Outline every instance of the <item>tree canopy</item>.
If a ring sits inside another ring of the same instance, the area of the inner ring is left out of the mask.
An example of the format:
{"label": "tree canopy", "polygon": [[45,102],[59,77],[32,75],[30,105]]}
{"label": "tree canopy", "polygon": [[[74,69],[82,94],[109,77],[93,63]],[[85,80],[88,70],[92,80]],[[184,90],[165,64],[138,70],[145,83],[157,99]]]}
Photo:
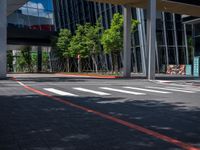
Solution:
{"label": "tree canopy", "polygon": [[[114,53],[114,54],[118,53],[122,50],[123,46],[123,26],[124,20],[122,15],[118,13],[115,13],[113,17],[110,28],[105,30],[102,36],[101,41],[102,46],[103,44],[104,52],[107,53]],[[139,21],[134,19],[132,19],[132,32],[135,32],[139,23]]]}
{"label": "tree canopy", "polygon": [[70,31],[67,29],[61,29],[59,33],[59,37],[58,37],[56,45],[58,49],[57,50],[58,55],[61,57],[69,57],[70,55],[69,49],[69,45],[71,40],[72,35]]}
{"label": "tree canopy", "polygon": [[87,23],[83,25],[77,25],[77,29],[74,36],[72,38],[69,49],[70,49],[70,53],[72,57],[75,57],[79,55],[81,56],[79,57],[86,58],[93,54],[97,54],[100,50],[100,30],[102,29],[99,19],[95,25],[90,24],[92,23]]}

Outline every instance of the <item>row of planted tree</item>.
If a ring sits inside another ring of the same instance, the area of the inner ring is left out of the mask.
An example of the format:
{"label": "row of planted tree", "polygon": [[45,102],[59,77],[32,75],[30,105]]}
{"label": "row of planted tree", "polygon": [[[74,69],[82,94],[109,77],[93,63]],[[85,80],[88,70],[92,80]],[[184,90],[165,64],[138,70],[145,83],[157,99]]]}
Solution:
{"label": "row of planted tree", "polygon": [[[59,59],[64,65],[61,65],[65,67],[66,67],[66,71],[70,73],[70,60],[74,58],[77,62],[77,67],[78,72],[82,72],[82,62],[84,59],[91,58],[92,62],[95,67],[95,71],[98,72],[98,67],[97,58],[100,53],[109,54],[113,56],[112,65],[113,70],[111,71],[117,72],[119,71],[118,62],[117,64],[117,59],[121,52],[123,48],[123,24],[124,20],[122,15],[118,13],[117,13],[113,15],[113,18],[111,22],[110,28],[106,29],[104,29],[101,23],[102,22],[101,18],[98,19],[95,25],[90,24],[92,23],[87,23],[83,25],[77,25],[77,28],[74,34],[71,33],[70,30],[66,29],[61,29],[59,33],[59,36],[53,40],[52,45],[54,52]],[[132,33],[133,33],[137,30],[137,26],[139,23],[138,21],[133,19],[132,22]]]}
{"label": "row of planted tree", "polygon": [[[36,50],[32,50],[32,47],[28,46],[24,46],[26,47],[23,47],[19,50],[8,50],[7,53],[7,71],[10,72],[37,72],[38,70],[38,54]],[[43,50],[42,53],[41,64],[42,62],[42,71],[47,72],[51,71],[50,70],[49,52],[47,50]]]}

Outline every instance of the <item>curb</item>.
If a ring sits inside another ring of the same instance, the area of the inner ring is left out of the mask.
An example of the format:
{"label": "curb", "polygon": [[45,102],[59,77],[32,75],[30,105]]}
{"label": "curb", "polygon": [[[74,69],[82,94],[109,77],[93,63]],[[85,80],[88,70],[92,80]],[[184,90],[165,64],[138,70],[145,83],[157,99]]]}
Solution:
{"label": "curb", "polygon": [[87,74],[89,75],[81,74],[71,74],[59,73],[54,74],[56,75],[60,75],[68,77],[78,77],[87,78],[91,78],[106,79],[118,79],[123,77],[119,76],[111,76],[107,75],[109,76],[105,75],[106,76],[102,75],[93,75]]}

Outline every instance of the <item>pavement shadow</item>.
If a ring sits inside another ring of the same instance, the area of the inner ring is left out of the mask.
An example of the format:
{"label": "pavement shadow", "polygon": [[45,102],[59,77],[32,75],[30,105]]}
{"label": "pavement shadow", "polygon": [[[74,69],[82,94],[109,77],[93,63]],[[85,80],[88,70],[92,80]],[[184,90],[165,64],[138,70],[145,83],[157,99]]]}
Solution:
{"label": "pavement shadow", "polygon": [[185,142],[187,143],[191,143],[195,145],[200,147],[200,107],[190,107],[186,104],[182,102],[167,103],[160,100],[136,100],[128,99],[122,100],[125,98],[119,97],[115,98],[87,97],[83,97],[79,102],[79,104],[111,115],[126,121],[131,122],[152,130]]}
{"label": "pavement shadow", "polygon": [[[6,96],[0,95],[0,149],[5,150],[26,150],[24,149],[33,150],[105,150],[149,150],[163,149],[178,150],[178,147],[139,132],[111,121],[104,119],[89,112],[85,112],[76,108],[58,102],[45,97],[34,95],[18,95]],[[197,108],[190,109],[174,104],[164,103],[160,101],[150,100],[137,100],[120,103],[98,103],[96,102],[107,101],[120,100],[120,98],[112,98],[83,97],[79,98],[70,98],[71,102],[93,109],[142,126],[178,139],[188,143],[196,144],[200,143],[200,110]],[[64,99],[69,99],[65,97],[60,97]]]}

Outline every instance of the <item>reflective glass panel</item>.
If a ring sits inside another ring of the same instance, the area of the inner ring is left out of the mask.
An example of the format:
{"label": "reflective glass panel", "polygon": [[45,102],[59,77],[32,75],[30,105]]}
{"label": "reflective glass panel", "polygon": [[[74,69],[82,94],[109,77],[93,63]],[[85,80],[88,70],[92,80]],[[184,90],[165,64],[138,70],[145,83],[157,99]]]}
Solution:
{"label": "reflective glass panel", "polygon": [[21,28],[27,28],[37,30],[43,30],[54,31],[54,17],[52,0],[31,0],[25,4],[8,17],[8,24],[9,26],[13,26]]}

